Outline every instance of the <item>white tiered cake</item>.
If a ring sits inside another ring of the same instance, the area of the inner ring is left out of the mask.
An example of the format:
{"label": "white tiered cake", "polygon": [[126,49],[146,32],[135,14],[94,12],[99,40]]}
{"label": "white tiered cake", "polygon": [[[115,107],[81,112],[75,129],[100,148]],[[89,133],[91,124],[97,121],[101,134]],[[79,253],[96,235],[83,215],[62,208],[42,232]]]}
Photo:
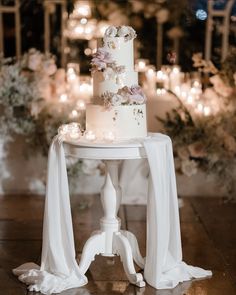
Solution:
{"label": "white tiered cake", "polygon": [[94,98],[92,104],[88,105],[86,109],[86,130],[94,133],[97,138],[104,138],[108,134],[113,134],[115,139],[119,140],[123,140],[135,138],[142,138],[147,136],[146,115],[146,98],[140,86],[138,86],[138,74],[134,70],[133,45],[133,40],[136,36],[135,31],[130,27],[125,26],[119,27],[115,27],[111,26],[106,30],[105,35],[102,41],[102,47],[99,47],[92,60],[93,92]]}

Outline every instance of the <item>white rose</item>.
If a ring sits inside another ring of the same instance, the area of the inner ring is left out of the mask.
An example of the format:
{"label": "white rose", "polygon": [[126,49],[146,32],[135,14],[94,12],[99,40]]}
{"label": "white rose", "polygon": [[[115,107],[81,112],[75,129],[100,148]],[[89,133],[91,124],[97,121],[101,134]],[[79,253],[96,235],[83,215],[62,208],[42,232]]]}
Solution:
{"label": "white rose", "polygon": [[117,106],[121,105],[122,101],[123,101],[123,97],[121,95],[117,94],[116,94],[112,96],[111,101],[111,102],[113,106]]}
{"label": "white rose", "polygon": [[137,37],[135,36],[137,36],[135,31],[132,27],[128,26],[126,27],[128,30],[128,36],[125,37],[126,41],[132,40],[133,39]]}
{"label": "white rose", "polygon": [[43,63],[43,67],[44,73],[45,71],[47,75],[50,76],[54,74],[57,70],[57,67],[53,59],[51,59],[46,61]]}
{"label": "white rose", "polygon": [[30,70],[35,71],[39,70],[42,62],[42,56],[39,52],[35,52],[35,53],[29,55],[28,60],[28,67]]}
{"label": "white rose", "polygon": [[110,37],[115,37],[117,34],[117,28],[113,26],[111,26],[107,28],[105,32],[105,36]]}
{"label": "white rose", "polygon": [[182,161],[181,165],[181,169],[184,174],[185,175],[189,177],[191,177],[193,175],[197,173],[197,163],[195,161],[191,160],[185,160],[183,161]]}
{"label": "white rose", "polygon": [[129,34],[129,28],[127,26],[123,26],[119,28],[121,29],[118,30],[118,35],[119,37],[123,37]]}

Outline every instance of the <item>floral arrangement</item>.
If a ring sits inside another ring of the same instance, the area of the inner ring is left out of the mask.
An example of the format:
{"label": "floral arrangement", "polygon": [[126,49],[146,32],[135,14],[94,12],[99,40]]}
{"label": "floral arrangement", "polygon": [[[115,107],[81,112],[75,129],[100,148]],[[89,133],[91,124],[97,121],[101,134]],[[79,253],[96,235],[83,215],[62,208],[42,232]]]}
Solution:
{"label": "floral arrangement", "polygon": [[[49,146],[53,137],[57,134],[57,130],[60,125],[74,120],[79,121],[83,127],[84,121],[84,114],[77,107],[77,99],[70,94],[66,80],[66,74],[64,69],[57,69],[54,57],[50,54],[43,54],[35,49],[31,49],[25,54],[17,62],[14,58],[0,59],[0,110],[1,114],[0,119],[0,133],[5,143],[5,147],[10,141],[14,141],[16,135],[24,136],[28,148],[25,152],[29,155],[33,153],[40,153],[45,156],[47,155]],[[80,170],[82,162],[77,162],[70,166],[69,174],[77,174]],[[67,98],[67,101],[61,100],[62,97]],[[76,118],[72,116],[76,111]]]}
{"label": "floral arrangement", "polygon": [[201,54],[196,54],[193,56],[194,66],[198,68],[202,72],[210,74],[209,81],[210,85],[204,90],[202,99],[214,101],[215,111],[207,115],[197,113],[179,98],[177,97],[180,103],[179,107],[171,111],[164,120],[159,119],[164,125],[165,131],[172,137],[174,149],[176,170],[190,177],[195,174],[200,170],[204,171],[210,176],[216,177],[220,184],[226,188],[229,195],[235,190],[236,154],[236,61],[236,50],[232,50],[221,66],[220,71],[210,62],[203,60]]}
{"label": "floral arrangement", "polygon": [[140,105],[145,103],[146,101],[146,97],[142,89],[139,85],[133,85],[130,87],[126,86],[120,89],[119,89],[117,93],[107,92],[102,95],[102,99],[104,100],[104,105],[107,107],[125,105]]}
{"label": "floral arrangement", "polygon": [[96,53],[93,54],[93,57],[91,61],[92,68],[91,71],[93,72],[106,70],[105,69],[110,66],[111,67],[113,67],[115,65],[115,61],[114,61],[110,52],[106,51],[105,48],[101,47],[97,49]]}
{"label": "floral arrangement", "polygon": [[105,80],[115,80],[117,84],[121,84],[122,75],[124,75],[125,71],[125,66],[117,66],[116,62],[112,59],[112,55],[102,47],[98,48],[97,52],[93,55],[91,62],[92,67],[91,70],[92,73],[99,71],[103,72],[103,76]]}
{"label": "floral arrangement", "polygon": [[116,26],[118,27],[113,26],[109,26],[106,30],[105,32],[104,39],[106,39],[108,37],[123,37],[125,42],[132,40],[137,36],[135,31],[132,27],[128,26]]}

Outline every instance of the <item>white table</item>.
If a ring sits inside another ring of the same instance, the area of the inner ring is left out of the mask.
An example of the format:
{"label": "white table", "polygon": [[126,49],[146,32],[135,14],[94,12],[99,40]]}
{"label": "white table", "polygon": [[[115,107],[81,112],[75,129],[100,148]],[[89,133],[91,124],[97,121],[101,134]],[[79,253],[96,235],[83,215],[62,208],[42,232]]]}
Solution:
{"label": "white table", "polygon": [[117,217],[117,213],[120,206],[122,195],[118,180],[118,169],[121,160],[130,159],[138,159],[145,158],[146,154],[144,148],[140,142],[134,140],[133,142],[103,144],[83,142],[78,143],[64,142],[65,155],[82,159],[97,159],[104,160],[106,167],[106,173],[105,182],[101,191],[101,200],[104,212],[104,216],[100,219],[100,230],[93,232],[91,236],[86,242],[83,249],[79,266],[83,274],[85,274],[96,255],[100,254],[104,256],[109,256],[119,255],[123,263],[124,269],[129,280],[133,284],[139,287],[144,287],[145,283],[141,273],[136,273],[134,266],[134,260],[140,268],[144,269],[144,259],[140,253],[136,237],[131,233],[120,229],[121,220]]}

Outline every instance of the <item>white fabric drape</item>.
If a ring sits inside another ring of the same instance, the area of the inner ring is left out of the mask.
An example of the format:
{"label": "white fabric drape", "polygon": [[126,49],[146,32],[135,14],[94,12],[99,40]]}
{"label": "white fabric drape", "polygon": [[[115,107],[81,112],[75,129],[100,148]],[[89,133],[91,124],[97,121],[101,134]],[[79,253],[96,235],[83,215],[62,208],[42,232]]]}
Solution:
{"label": "white fabric drape", "polygon": [[63,145],[57,137],[52,142],[49,152],[48,166],[47,187],[44,214],[43,239],[41,263],[41,267],[34,264],[25,264],[13,270],[14,275],[19,276],[19,280],[29,285],[30,291],[39,291],[44,294],[60,293],[64,290],[82,286],[87,283],[87,279],[80,271],[75,256],[74,240],[72,224],[70,202],[68,184],[65,156]]}
{"label": "white fabric drape", "polygon": [[144,272],[144,276],[147,282],[152,286],[158,289],[163,289],[174,288],[178,283],[195,278],[201,278],[212,275],[211,271],[206,271],[200,268],[189,266],[182,261],[182,253],[180,229],[178,205],[174,164],[172,146],[171,141],[169,137],[161,134],[152,134],[151,138],[144,141],[144,145],[148,159],[150,169],[149,186],[147,205],[147,249]]}
{"label": "white fabric drape", "polygon": [[[173,160],[172,145],[169,137],[159,134],[152,134],[150,138],[143,142],[147,155],[150,168],[149,186],[147,210],[147,249],[144,276],[147,282],[154,287],[160,289],[174,288],[179,283],[194,278],[202,278],[211,275],[211,272],[199,268],[186,265],[182,260],[182,254],[178,208],[174,166]],[[41,292],[45,294],[58,293],[68,289],[82,286],[87,283],[87,278],[81,273],[75,258],[75,253],[71,214],[67,175],[64,148],[57,136],[52,143],[49,153],[47,187],[44,217],[43,243],[41,267],[31,263],[27,263],[13,270],[13,273],[18,276],[21,281],[29,285],[29,289]]]}

